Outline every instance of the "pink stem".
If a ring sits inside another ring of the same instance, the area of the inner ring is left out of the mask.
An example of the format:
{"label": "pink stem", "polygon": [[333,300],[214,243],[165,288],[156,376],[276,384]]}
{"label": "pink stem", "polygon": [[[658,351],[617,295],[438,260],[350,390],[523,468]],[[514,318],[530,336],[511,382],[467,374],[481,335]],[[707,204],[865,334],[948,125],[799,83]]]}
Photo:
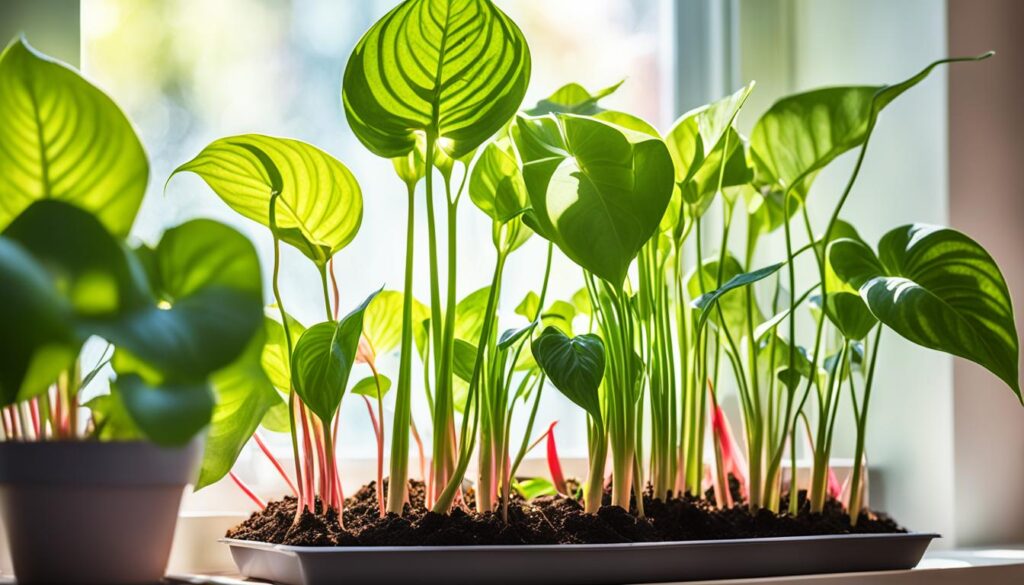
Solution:
{"label": "pink stem", "polygon": [[333,502],[332,498],[330,482],[332,476],[328,473],[327,462],[327,457],[324,438],[322,434],[323,430],[319,420],[311,417],[310,423],[314,437],[314,442],[316,453],[316,459],[320,470],[319,481],[319,489],[325,512],[327,507]]}
{"label": "pink stem", "polygon": [[266,507],[263,501],[239,478],[232,472],[229,472],[229,475],[239,489],[255,503],[260,510],[262,510]]}
{"label": "pink stem", "polygon": [[30,416],[34,434],[37,440],[41,440],[42,436],[40,430],[40,420],[38,404],[38,400],[34,398],[29,403]]}
{"label": "pink stem", "polygon": [[300,405],[299,408],[303,434],[304,467],[305,491],[306,500],[303,504],[310,512],[315,513],[315,468],[310,430],[306,409]]}
{"label": "pink stem", "polygon": [[298,496],[298,492],[283,467],[269,449],[258,433],[254,433],[253,438],[261,450],[278,472],[285,482],[291,491],[293,495]]}
{"label": "pink stem", "polygon": [[[339,513],[339,519],[344,501],[344,496],[340,476],[340,471],[338,470],[336,461],[332,463],[332,472],[335,484],[337,502]],[[333,421],[332,438],[332,443],[337,450],[338,441],[337,441],[340,417],[340,413],[338,413]]]}
{"label": "pink stem", "polygon": [[384,500],[383,479],[383,438],[377,416],[374,412],[372,404],[368,397],[363,396],[372,425],[376,439],[377,445],[377,479],[376,490],[380,515],[383,518],[386,514],[386,509]]}
{"label": "pink stem", "polygon": [[14,438],[14,430],[13,426],[11,422],[10,415],[7,409],[0,409],[0,413],[2,413],[2,417],[3,427],[6,439],[10,440]]}
{"label": "pink stem", "polygon": [[418,452],[420,472],[420,476],[425,479],[426,478],[425,467],[426,469],[425,460],[425,452],[423,446],[423,444],[414,420],[410,416],[410,425],[413,438],[417,446]]}

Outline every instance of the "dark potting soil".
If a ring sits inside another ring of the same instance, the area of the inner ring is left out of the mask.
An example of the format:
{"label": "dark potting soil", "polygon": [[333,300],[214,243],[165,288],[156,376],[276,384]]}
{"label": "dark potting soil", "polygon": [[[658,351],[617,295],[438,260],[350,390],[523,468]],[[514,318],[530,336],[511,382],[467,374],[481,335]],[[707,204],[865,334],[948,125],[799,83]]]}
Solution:
{"label": "dark potting soil", "polygon": [[[830,500],[821,514],[810,514],[804,491],[800,491],[800,512],[795,516],[762,510],[752,515],[740,500],[736,483],[731,482],[737,506],[721,510],[714,507],[713,497],[701,500],[689,496],[663,501],[644,494],[645,518],[639,518],[617,506],[602,506],[596,515],[586,514],[577,500],[560,496],[542,496],[528,503],[517,497],[510,503],[507,524],[499,513],[478,513],[456,506],[449,515],[436,514],[424,509],[424,484],[410,481],[410,500],[402,517],[392,514],[380,518],[375,483],[367,484],[345,502],[343,529],[333,509],[324,514],[318,501],[316,513],[304,512],[298,523],[294,523],[296,499],[290,496],[272,502],[226,534],[230,538],[303,546],[417,546],[624,543],[866,533],[897,533],[906,531],[883,514],[863,513],[856,527],[850,528],[848,516],[839,502]],[[784,496],[781,508],[787,510],[788,498]],[[472,492],[465,499],[472,504]]]}

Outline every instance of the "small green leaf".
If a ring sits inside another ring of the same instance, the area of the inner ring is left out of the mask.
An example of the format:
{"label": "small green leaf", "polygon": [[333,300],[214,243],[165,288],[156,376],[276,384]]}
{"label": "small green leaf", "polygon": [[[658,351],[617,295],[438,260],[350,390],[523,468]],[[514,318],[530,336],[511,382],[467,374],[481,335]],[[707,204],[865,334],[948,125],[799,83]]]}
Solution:
{"label": "small green leaf", "polygon": [[453,372],[458,379],[467,383],[471,382],[476,359],[478,351],[476,346],[470,342],[459,339],[455,339],[453,358]]}
{"label": "small green leaf", "polygon": [[538,313],[540,300],[538,295],[534,291],[529,291],[515,309],[515,313],[531,321],[535,319]]}
{"label": "small green leaf", "polygon": [[337,322],[329,321],[317,324],[306,330],[295,345],[292,357],[292,381],[295,391],[307,406],[323,421],[329,424],[342,400],[356,355],[360,336],[362,332],[364,312],[377,293],[370,295],[354,310]]}
{"label": "small green leaf", "polygon": [[509,329],[503,332],[499,338],[498,345],[498,349],[506,350],[531,333],[536,328],[537,324],[536,322],[531,322],[531,323],[523,327],[516,329]]}
{"label": "small green leaf", "polygon": [[559,493],[552,482],[544,478],[531,478],[521,481],[517,481],[514,485],[517,491],[527,502],[541,496],[553,496]]}
{"label": "small green leaf", "polygon": [[786,262],[781,262],[749,272],[738,274],[730,279],[719,288],[700,296],[692,301],[694,308],[702,309],[695,329],[700,330],[709,317],[714,304],[727,293],[733,290],[750,285],[764,279],[778,271]]}
{"label": "small green leaf", "polygon": [[388,158],[404,156],[415,148],[418,134],[428,134],[440,139],[451,157],[457,159],[472,151],[498,131],[515,113],[522,101],[529,81],[531,64],[529,48],[519,28],[489,0],[467,0],[460,2],[425,0],[406,0],[375,23],[358,42],[350,57],[344,73],[342,97],[349,126],[360,141],[374,154]]}
{"label": "small green leaf", "polygon": [[470,340],[475,343],[479,340],[483,328],[490,290],[489,285],[471,293],[458,302],[456,308],[455,337],[464,340]]}
{"label": "small green leaf", "polygon": [[[732,292],[723,292],[718,301],[725,319],[725,323],[731,334],[737,338],[746,334],[747,328],[747,298],[743,290],[736,290]],[[698,276],[698,267],[694,267],[687,276],[687,290],[691,298],[700,299],[702,290],[711,292],[715,291],[718,280],[719,261],[717,257],[703,261],[703,269]],[[738,260],[731,254],[727,253],[722,267],[721,282],[726,283],[739,276],[743,273],[742,267]],[[755,328],[763,321],[764,317],[759,307],[754,301],[751,311]],[[719,318],[718,311],[712,308],[708,317],[714,324],[719,324]],[[702,284],[698,279],[704,280]]]}
{"label": "small green leaf", "polygon": [[529,206],[529,199],[518,162],[510,149],[505,149],[499,142],[493,141],[485,146],[473,166],[468,186],[470,198],[476,206],[498,224],[503,224],[522,214]]}
{"label": "small green leaf", "polygon": [[[359,381],[352,387],[351,392],[354,394],[360,395],[375,399],[382,398],[390,389],[392,385],[391,379],[383,375],[369,376]],[[378,382],[379,384],[379,392],[378,389]]]}
{"label": "small green leaf", "polygon": [[147,186],[149,170],[145,152],[129,121],[110,98],[68,66],[36,51],[23,38],[14,40],[0,55],[0,111],[4,114],[0,128],[0,231],[34,201],[47,199],[64,201],[94,213],[107,230],[120,238],[128,234],[140,205]]}
{"label": "small green leaf", "polygon": [[565,301],[559,300],[555,300],[541,315],[541,325],[545,327],[556,327],[564,333],[571,336],[573,332],[573,322],[576,316],[576,308],[571,304]]}
{"label": "small green leaf", "polygon": [[248,134],[218,139],[209,145],[192,160],[178,167],[171,176],[187,171],[199,175],[221,199],[240,214],[270,228],[269,207],[273,192],[280,192],[276,205],[276,229],[281,240],[292,245],[319,265],[324,265],[332,256],[350,243],[358,231],[362,217],[362,195],[355,178],[345,165],[324,151],[301,141],[254,134]]}
{"label": "small green leaf", "polygon": [[[286,393],[291,392],[291,372],[288,351],[287,339],[283,325],[273,317],[266,315],[264,319],[264,329],[266,336],[266,340],[261,357],[262,368],[275,388]],[[305,331],[305,327],[291,316],[286,314],[293,343],[297,341]],[[278,312],[276,307],[270,312],[274,313]]]}
{"label": "small green leaf", "polygon": [[533,108],[525,111],[526,115],[539,116],[551,113],[568,113],[584,115],[595,115],[604,111],[598,104],[598,101],[615,92],[625,80],[622,80],[614,84],[591,93],[581,85],[575,82],[566,84],[558,89],[548,97],[539,101]]}
{"label": "small green leaf", "polygon": [[605,368],[605,351],[603,341],[595,334],[585,334],[570,338],[556,328],[548,327],[533,341],[532,352],[536,360],[553,385],[570,400],[582,408],[602,427],[602,417],[600,404],[599,391]]}
{"label": "small green leaf", "polygon": [[207,383],[175,383],[159,385],[151,385],[135,374],[120,375],[112,387],[112,392],[117,393],[138,429],[151,441],[159,445],[172,446],[183,445],[210,422],[215,401]]}

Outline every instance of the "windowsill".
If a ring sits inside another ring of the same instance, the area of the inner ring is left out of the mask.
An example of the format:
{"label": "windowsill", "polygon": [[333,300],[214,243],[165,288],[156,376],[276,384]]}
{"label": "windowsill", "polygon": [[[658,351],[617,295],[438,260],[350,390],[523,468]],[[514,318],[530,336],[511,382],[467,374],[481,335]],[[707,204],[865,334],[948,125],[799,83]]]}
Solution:
{"label": "windowsill", "polygon": [[[897,571],[792,577],[692,582],[688,585],[714,584],[719,585],[766,585],[784,583],[824,583],[830,585],[853,585],[870,579],[871,584],[888,585],[955,585],[970,582],[976,585],[1022,582],[1024,578],[1024,545],[1015,547],[941,551],[930,552],[916,569],[908,571]],[[175,575],[168,578],[168,582],[173,584],[184,583],[202,585],[238,585],[253,583],[232,575]]]}

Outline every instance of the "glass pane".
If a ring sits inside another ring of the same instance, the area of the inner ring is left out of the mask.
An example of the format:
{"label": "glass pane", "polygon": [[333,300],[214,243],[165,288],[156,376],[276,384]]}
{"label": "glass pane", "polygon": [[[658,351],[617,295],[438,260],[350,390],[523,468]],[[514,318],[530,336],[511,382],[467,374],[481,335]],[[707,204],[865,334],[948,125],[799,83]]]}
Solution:
{"label": "glass pane", "polygon": [[[269,267],[271,241],[267,230],[235,215],[201,180],[191,175],[176,177],[161,195],[167,175],[217,137],[253,132],[297,138],[324,148],[349,166],[362,185],[365,208],[360,236],[335,259],[344,310],[381,285],[398,289],[402,284],[405,193],[403,184],[394,177],[390,163],[368,153],[348,130],[340,100],[340,85],[347,58],[360,35],[395,3],[388,1],[278,0],[82,0],[83,69],[120,103],[138,127],[151,159],[151,189],[133,231],[138,238],[153,242],[164,228],[198,216],[215,218],[238,227],[251,237]],[[663,110],[667,85],[661,76],[670,64],[663,51],[669,3],[633,0],[539,2],[535,0],[506,0],[499,3],[523,30],[532,47],[533,73],[527,104],[537,101],[567,82],[576,81],[593,90],[627,79],[606,104],[664,125],[674,114]],[[460,297],[488,283],[493,265],[489,221],[464,198],[459,217],[459,291]],[[307,323],[323,320],[323,304],[316,272],[296,251],[285,250],[281,285],[288,310]],[[502,300],[504,327],[517,325],[512,311],[527,291],[539,288],[546,246],[537,237],[511,259]],[[585,455],[585,432],[581,412],[549,388],[538,416],[538,429],[557,418],[563,455]],[[362,401],[352,395],[346,399],[342,418],[343,456],[373,457],[375,452],[371,428]],[[579,269],[562,258],[555,264],[551,298],[567,298],[582,285]],[[425,213],[420,208],[417,235],[417,297],[427,298],[426,234]],[[420,391],[416,387],[414,414],[422,430],[430,420]],[[396,371],[396,359],[382,363],[385,374]]]}

